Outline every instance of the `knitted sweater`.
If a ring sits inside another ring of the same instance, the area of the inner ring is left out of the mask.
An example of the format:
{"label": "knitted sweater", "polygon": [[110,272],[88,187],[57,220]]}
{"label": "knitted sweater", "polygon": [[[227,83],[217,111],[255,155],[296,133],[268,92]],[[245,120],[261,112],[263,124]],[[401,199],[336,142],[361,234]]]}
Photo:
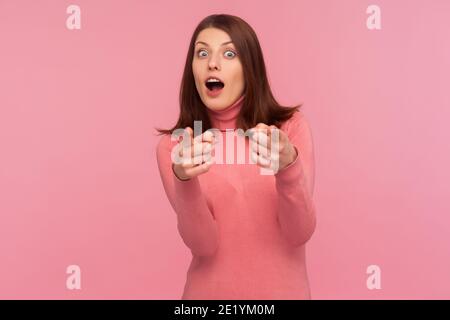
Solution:
{"label": "knitted sweater", "polygon": [[[192,253],[192,258],[187,274],[182,299],[310,299],[310,291],[306,268],[305,245],[314,232],[316,224],[315,207],[313,201],[314,177],[314,154],[311,130],[302,111],[298,111],[280,127],[288,136],[298,153],[294,161],[273,175],[262,175],[259,166],[253,163],[216,163],[205,173],[185,181],[177,178],[172,169],[171,152],[177,141],[172,141],[170,135],[163,135],[157,146],[157,160],[163,186],[169,201],[176,214],[178,231],[183,241]],[[235,121],[243,102],[243,96],[234,103],[222,111],[208,110],[213,127],[229,133],[236,132]],[[249,143],[248,138],[235,134],[234,140],[236,147],[240,139],[248,152]]]}

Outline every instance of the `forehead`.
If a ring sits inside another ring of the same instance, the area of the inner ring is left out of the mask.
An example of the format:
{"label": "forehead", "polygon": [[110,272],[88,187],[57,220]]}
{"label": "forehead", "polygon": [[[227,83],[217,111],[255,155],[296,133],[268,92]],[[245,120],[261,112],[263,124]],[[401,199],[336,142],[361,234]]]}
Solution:
{"label": "forehead", "polygon": [[224,44],[225,43],[231,44],[232,43],[228,43],[232,41],[229,35],[224,31],[220,29],[214,28],[206,28],[199,33],[195,41],[196,46],[200,41],[202,45],[208,45],[214,47],[218,47]]}

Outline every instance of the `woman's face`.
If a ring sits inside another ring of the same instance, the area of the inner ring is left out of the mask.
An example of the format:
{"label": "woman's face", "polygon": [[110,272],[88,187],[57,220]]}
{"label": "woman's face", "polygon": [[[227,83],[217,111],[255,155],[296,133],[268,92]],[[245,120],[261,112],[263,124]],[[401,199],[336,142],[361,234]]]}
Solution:
{"label": "woman's face", "polygon": [[[200,32],[195,42],[194,53],[192,68],[196,87],[202,101],[209,109],[216,110],[221,110],[234,103],[244,92],[244,78],[242,65],[235,48],[228,34],[221,29],[213,28],[206,28]],[[223,89],[221,85],[216,86],[206,81],[211,77],[215,77],[224,84]],[[213,89],[209,90],[208,86]]]}

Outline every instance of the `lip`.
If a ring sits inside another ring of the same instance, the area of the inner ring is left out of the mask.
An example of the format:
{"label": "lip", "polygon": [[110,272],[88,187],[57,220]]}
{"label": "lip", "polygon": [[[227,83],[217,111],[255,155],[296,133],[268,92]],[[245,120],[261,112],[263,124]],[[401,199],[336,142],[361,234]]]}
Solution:
{"label": "lip", "polygon": [[207,77],[204,82],[206,85],[206,81],[211,78],[215,78],[219,80],[223,83],[225,84],[225,83],[220,77],[212,75],[211,75]]}
{"label": "lip", "polygon": [[[213,98],[219,96],[222,92],[225,86],[225,82],[219,77],[218,76],[210,75],[205,79],[204,83],[206,90],[206,92],[208,96]],[[222,89],[213,91],[210,91],[206,85],[207,80],[211,78],[215,78],[222,82],[224,85],[224,87]]]}
{"label": "lip", "polygon": [[215,97],[219,96],[222,92],[224,88],[218,90],[210,91],[206,86],[206,92],[209,97]]}

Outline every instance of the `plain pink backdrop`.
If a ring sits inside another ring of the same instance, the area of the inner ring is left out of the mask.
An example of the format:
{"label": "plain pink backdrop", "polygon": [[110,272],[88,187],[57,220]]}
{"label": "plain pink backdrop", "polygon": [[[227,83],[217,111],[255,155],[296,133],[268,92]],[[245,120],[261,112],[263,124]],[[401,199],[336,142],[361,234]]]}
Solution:
{"label": "plain pink backdrop", "polygon": [[[450,1],[366,1],[360,0],[324,1],[30,1],[0,1],[0,298],[80,299],[115,298],[179,299],[191,256],[177,232],[175,216],[163,190],[156,163],[155,147],[158,140],[153,127],[172,127],[178,115],[178,91],[190,37],[197,23],[211,13],[229,13],[242,17],[254,28],[261,42],[273,91],[283,105],[302,103],[313,132],[316,158],[315,200],[318,218],[317,229],[307,247],[307,261],[313,299],[383,299],[450,298],[450,171],[449,167],[450,111]],[[80,265],[82,290],[66,289],[66,267],[72,264]],[[66,9],[71,3],[81,6],[81,30],[67,30]],[[368,30],[366,8],[372,4],[380,5],[382,30]],[[381,267],[381,290],[368,290],[366,268],[373,263]]]}

